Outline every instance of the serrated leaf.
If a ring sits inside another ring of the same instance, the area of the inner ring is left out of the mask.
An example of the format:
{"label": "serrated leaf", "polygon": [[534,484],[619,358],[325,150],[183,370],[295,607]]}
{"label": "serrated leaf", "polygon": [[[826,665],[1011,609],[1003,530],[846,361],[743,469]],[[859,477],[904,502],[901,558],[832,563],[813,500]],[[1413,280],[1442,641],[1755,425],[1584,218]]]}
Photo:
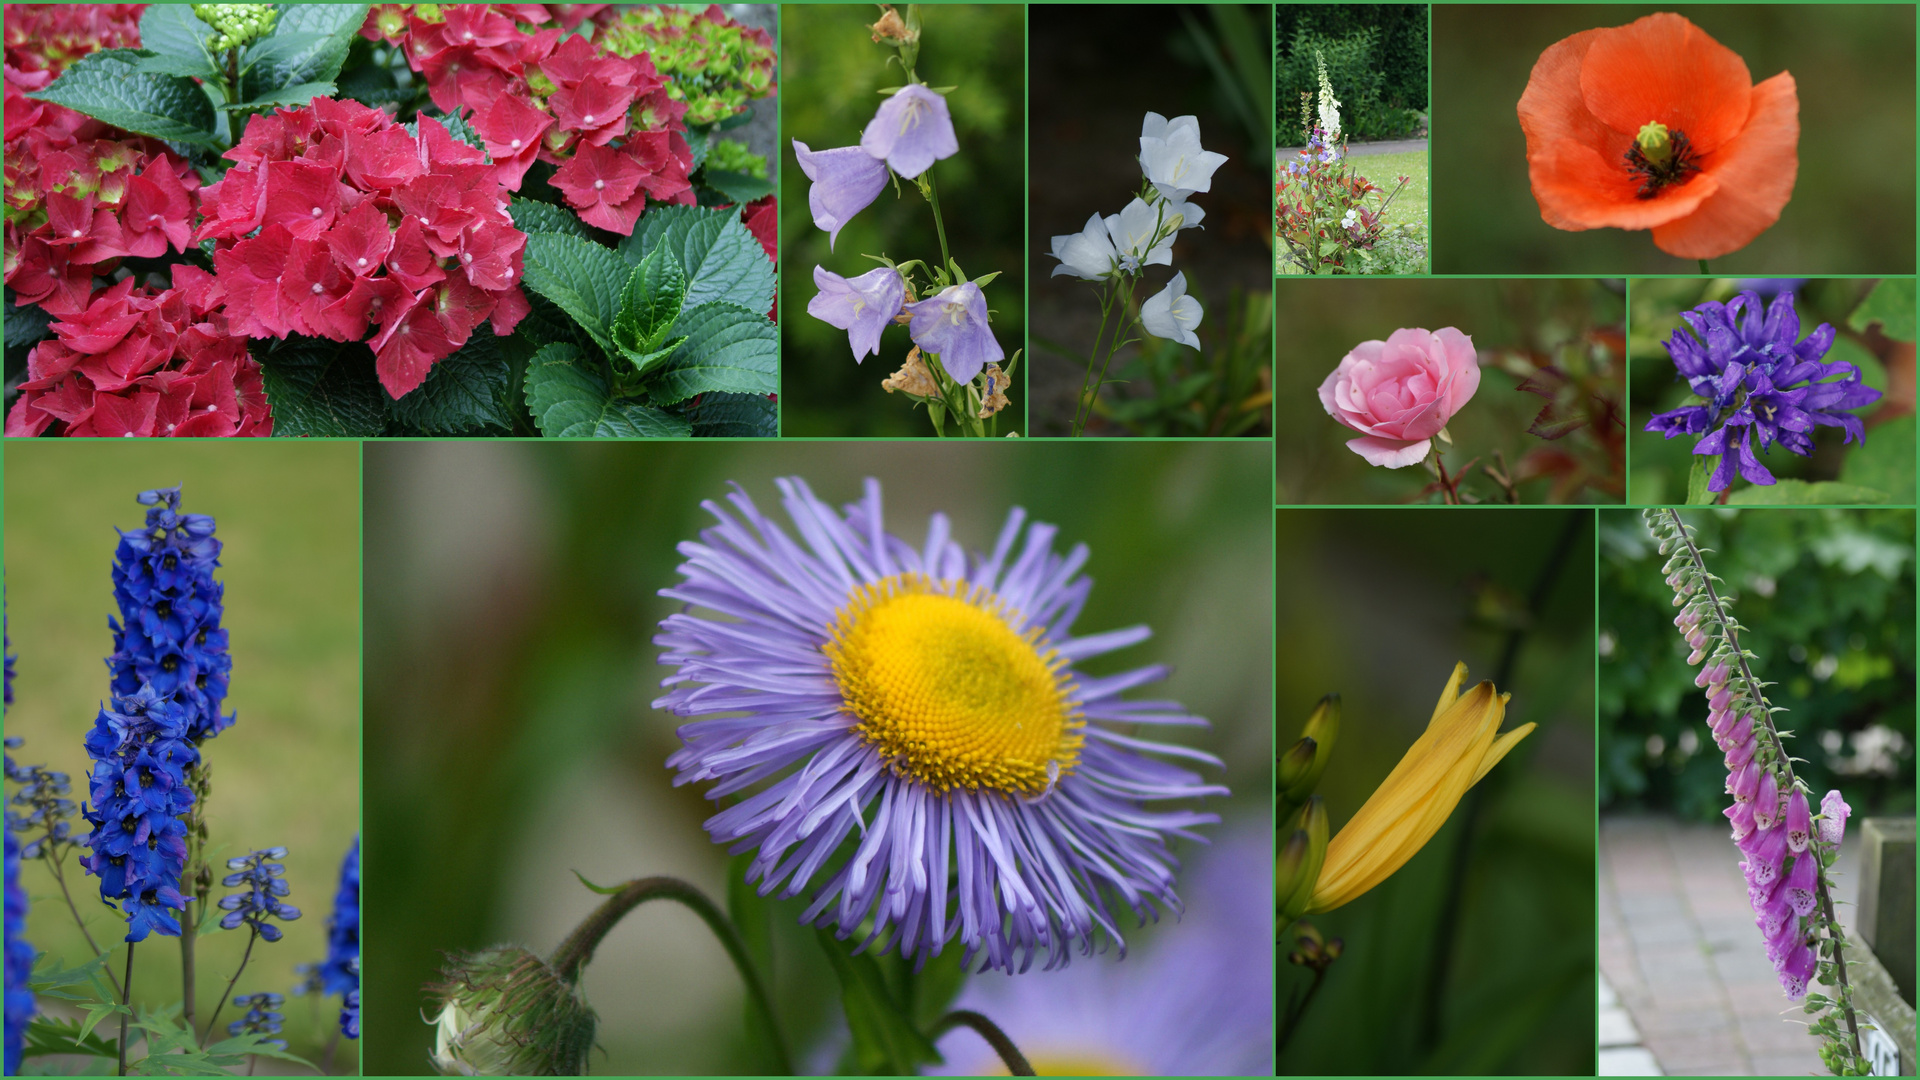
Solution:
{"label": "serrated leaf", "polygon": [[280,106],[307,106],[314,98],[333,97],[336,88],[332,82],[308,82],[285,87],[249,101],[221,106],[224,111],[232,111]]}
{"label": "serrated leaf", "polygon": [[558,344],[543,347],[528,363],[525,387],[527,405],[543,435],[550,437],[587,438],[649,438],[684,437],[691,432],[686,420],[632,401],[613,398],[609,383],[596,362],[574,345]]}
{"label": "serrated leaf", "polygon": [[512,198],[509,211],[516,227],[525,233],[548,232],[574,236],[583,239],[592,239],[587,227],[571,210],[540,201],[516,196]]}
{"label": "serrated leaf", "polygon": [[27,96],[65,106],[128,131],[174,141],[216,146],[214,105],[196,83],[186,77],[139,72],[140,53],[129,49],[103,50],[81,57],[45,89]]}
{"label": "serrated leaf", "polygon": [[705,183],[737,203],[745,204],[775,193],[772,182],[748,174],[726,170],[707,169],[703,176]]}
{"label": "serrated leaf", "polygon": [[729,304],[715,303],[687,309],[675,323],[671,333],[686,335],[686,339],[647,381],[648,392],[657,403],[671,405],[703,393],[716,392],[766,395],[777,391],[779,348],[777,329],[764,315]]}
{"label": "serrated leaf", "polygon": [[205,44],[213,33],[212,28],[197,17],[190,4],[150,4],[138,19],[141,49],[180,61],[197,62],[199,68],[212,76],[218,73],[214,59]]}
{"label": "serrated leaf", "polygon": [[96,1035],[82,1035],[80,1021],[70,1019],[57,1020],[41,1015],[33,1018],[26,1031],[23,1048],[23,1057],[28,1058],[53,1054],[77,1054],[116,1059],[118,1047]]}
{"label": "serrated leaf", "polygon": [[1809,482],[1785,478],[1772,485],[1754,485],[1735,492],[1728,499],[1729,505],[1851,505],[1884,503],[1889,500],[1884,492],[1851,484],[1835,482]]}
{"label": "serrated leaf", "polygon": [[[239,96],[244,100],[262,99],[280,89],[303,83],[335,81],[347,57],[351,42],[365,22],[368,4],[282,4],[273,33],[250,46],[241,61],[247,70],[242,76]],[[313,35],[294,49],[274,44],[280,37],[292,40],[301,35]]]}
{"label": "serrated leaf", "polygon": [[[210,63],[166,54],[142,55],[135,69],[139,72],[211,79],[217,78],[218,73],[212,70]],[[149,5],[149,11],[171,5]]]}
{"label": "serrated leaf", "polygon": [[258,349],[255,354],[263,369],[264,387],[273,412],[275,435],[358,438],[379,436],[385,427],[387,398],[377,380],[372,352],[360,342],[344,345],[318,339],[294,337]]}
{"label": "serrated leaf", "polygon": [[529,233],[523,259],[526,285],[558,305],[607,352],[614,351],[610,328],[619,311],[620,292],[631,271],[613,251],[594,242],[569,235],[550,233]]}
{"label": "serrated leaf", "polygon": [[763,313],[771,309],[775,283],[774,265],[758,242],[741,222],[738,206],[722,210],[693,207],[657,207],[644,214],[636,231],[621,244],[621,254],[630,263],[637,263],[661,244],[676,256],[688,280],[685,306],[690,308],[713,302],[725,302]]}
{"label": "serrated leaf", "polygon": [[643,372],[662,359],[673,324],[681,312],[686,292],[686,279],[679,266],[664,247],[660,247],[633,269],[623,292],[620,311],[613,326],[614,343]]}
{"label": "serrated leaf", "polygon": [[778,417],[777,402],[767,395],[710,393],[701,396],[699,403],[688,411],[695,437],[725,437],[772,438],[778,435]]}
{"label": "serrated leaf", "polygon": [[1853,329],[1864,331],[1875,321],[1881,324],[1881,334],[1892,340],[1910,342],[1916,339],[1916,322],[1915,309],[1916,291],[1914,278],[1888,278],[1880,281],[1849,317],[1849,324]]}
{"label": "serrated leaf", "polygon": [[389,410],[398,421],[426,435],[458,435],[499,434],[512,431],[514,419],[509,366],[489,328],[482,325],[464,347],[433,365],[424,383],[396,401],[389,398]]}

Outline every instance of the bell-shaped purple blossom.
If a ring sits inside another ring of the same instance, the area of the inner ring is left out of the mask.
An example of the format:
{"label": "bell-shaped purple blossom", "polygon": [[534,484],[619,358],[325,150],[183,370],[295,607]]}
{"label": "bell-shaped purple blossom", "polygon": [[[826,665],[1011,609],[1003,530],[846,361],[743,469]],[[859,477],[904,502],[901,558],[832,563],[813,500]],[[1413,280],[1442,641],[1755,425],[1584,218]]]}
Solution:
{"label": "bell-shaped purple blossom", "polygon": [[1724,762],[1729,772],[1743,768],[1747,763],[1753,760],[1758,748],[1758,740],[1750,734],[1747,738],[1738,742],[1729,741],[1729,747],[1726,751]]}
{"label": "bell-shaped purple blossom", "polygon": [[1805,998],[1816,967],[1816,958],[1805,942],[1801,940],[1780,965],[1779,974],[1780,983],[1790,1000],[1797,1002]]}
{"label": "bell-shaped purple blossom", "polygon": [[[1696,677],[1696,686],[1703,689],[1716,684],[1726,684],[1730,673],[1729,665],[1724,661],[1720,661],[1703,669]],[[1718,693],[1716,689],[1709,693]]]}
{"label": "bell-shaped purple blossom", "polygon": [[1784,821],[1787,832],[1789,850],[1797,854],[1807,851],[1812,833],[1810,811],[1804,791],[1796,787],[1788,798]]}
{"label": "bell-shaped purple blossom", "polygon": [[1758,788],[1761,771],[1758,762],[1750,761],[1737,772],[1729,774],[1727,790],[1738,801],[1751,803]]}
{"label": "bell-shaped purple blossom", "polygon": [[1763,770],[1754,799],[1756,827],[1771,830],[1780,817],[1780,798],[1777,781],[1772,770]]}
{"label": "bell-shaped purple blossom", "polygon": [[873,158],[883,160],[894,172],[907,179],[916,178],[936,161],[958,153],[958,146],[950,115],[944,98],[924,85],[915,83],[903,87],[885,100],[863,132],[860,148]]}
{"label": "bell-shaped purple blossom", "polygon": [[1790,944],[1792,939],[1789,935],[1797,928],[1795,924],[1796,915],[1791,905],[1784,896],[1776,895],[1755,907],[1755,922],[1764,937],[1770,941],[1785,938]]}
{"label": "bell-shaped purple blossom", "polygon": [[1768,828],[1756,827],[1755,831],[1738,844],[1748,856],[1744,864],[1747,881],[1751,884],[1766,887],[1776,886],[1781,878],[1783,865],[1787,853],[1785,830],[1778,827]]}
{"label": "bell-shaped purple blossom", "polygon": [[1818,858],[1812,851],[1792,855],[1793,864],[1786,874],[1781,894],[1791,906],[1796,915],[1803,916],[1811,914],[1817,902],[1818,870]]}
{"label": "bell-shaped purple blossom", "polygon": [[850,280],[816,265],[813,274],[818,293],[809,301],[807,310],[811,316],[833,326],[847,331],[856,364],[870,354],[877,355],[882,332],[902,310],[906,290],[900,273],[892,267],[883,266]]}
{"label": "bell-shaped purple blossom", "polygon": [[831,251],[839,232],[852,217],[873,203],[886,185],[888,174],[885,163],[858,146],[815,151],[796,139],[793,144],[800,167],[812,183],[809,192],[809,206],[815,226],[829,233]]}
{"label": "bell-shaped purple blossom", "polygon": [[281,900],[290,893],[288,883],[284,880],[285,866],[277,861],[286,857],[287,848],[273,847],[230,859],[227,865],[234,872],[222,879],[222,886],[228,888],[240,887],[243,891],[224,896],[217,906],[228,913],[219,922],[223,929],[235,929],[245,923],[269,943],[280,940],[283,934],[280,928],[266,921],[269,917],[291,922],[301,917],[300,909]]}
{"label": "bell-shaped purple blossom", "polygon": [[1838,847],[1844,839],[1846,822],[1852,810],[1837,790],[1831,790],[1823,797],[1821,805],[1821,817],[1818,823],[1819,836],[1822,842]]}
{"label": "bell-shaped purple blossom", "polygon": [[964,384],[972,381],[986,364],[998,362],[1004,358],[1004,352],[991,331],[986,303],[978,285],[967,282],[951,286],[924,300],[903,306],[911,316],[909,329],[912,340],[925,352],[937,354],[943,367],[955,382]]}
{"label": "bell-shaped purple blossom", "polygon": [[1727,817],[1732,828],[1732,838],[1736,841],[1744,839],[1753,832],[1754,824],[1751,802],[1737,801],[1723,811],[1723,815]]}

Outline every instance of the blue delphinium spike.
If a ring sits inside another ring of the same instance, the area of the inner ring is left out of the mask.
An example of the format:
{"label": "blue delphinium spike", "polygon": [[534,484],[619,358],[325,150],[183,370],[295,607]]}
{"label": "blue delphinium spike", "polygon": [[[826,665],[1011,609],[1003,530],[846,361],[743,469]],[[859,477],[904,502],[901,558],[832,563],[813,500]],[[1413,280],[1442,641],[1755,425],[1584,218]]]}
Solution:
{"label": "blue delphinium spike", "polygon": [[[284,1006],[284,996],[274,993],[262,992],[257,994],[236,996],[233,1000],[234,1005],[248,1009],[244,1017],[231,1023],[228,1028],[229,1034],[236,1037],[246,1034],[267,1035],[278,1035],[282,1031],[284,1016],[279,1010]],[[288,1046],[286,1039],[265,1039],[262,1044],[284,1051]]]}
{"label": "blue delphinium spike", "polygon": [[360,954],[360,881],[359,840],[357,836],[343,861],[333,914],[328,927],[329,953],[320,973],[325,993],[344,995],[358,988],[357,961]]}
{"label": "blue delphinium spike", "polygon": [[[36,957],[35,950],[23,939],[29,906],[28,896],[20,882],[21,847],[13,814],[7,812],[4,816],[4,1062],[6,1075],[17,1075],[22,1056],[24,1033],[36,1009],[29,979]],[[13,763],[9,757],[5,762],[10,775],[13,771]],[[17,745],[18,740],[8,740],[9,746]]]}
{"label": "blue delphinium spike", "polygon": [[91,807],[83,812],[93,828],[86,842],[92,851],[80,859],[82,866],[101,879],[101,898],[118,904],[130,920],[126,941],[142,941],[153,929],[172,937],[180,933],[179,921],[169,911],[182,911],[186,904],[178,889],[187,854],[187,827],[179,816],[191,809],[195,797],[186,782],[186,770],[198,760],[198,752],[187,736],[189,720],[187,709],[145,685],[101,709],[84,743],[94,763],[90,781]]}
{"label": "blue delphinium spike", "polygon": [[273,847],[228,860],[228,869],[235,871],[222,880],[223,887],[244,890],[222,898],[218,906],[228,913],[220,920],[222,928],[232,930],[244,924],[251,926],[265,941],[276,942],[283,936],[281,929],[266,921],[269,917],[291,922],[301,916],[299,909],[281,900],[290,892],[284,877],[285,869],[277,860],[286,858],[287,848]]}
{"label": "blue delphinium spike", "polygon": [[360,1032],[360,991],[358,987],[359,977],[359,962],[356,957],[350,964],[355,982],[355,988],[349,991],[344,998],[340,1021],[342,1033],[348,1039],[358,1039]]}
{"label": "blue delphinium spike", "polygon": [[137,500],[148,508],[143,529],[122,531],[112,575],[121,620],[110,619],[115,648],[108,660],[115,695],[132,694],[146,684],[188,710],[187,736],[196,743],[219,733],[234,722],[232,715],[221,715],[231,667],[226,630],[221,628],[223,585],[212,578],[223,544],[214,538],[215,522],[211,516],[179,513],[180,489],[172,488],[142,492]]}

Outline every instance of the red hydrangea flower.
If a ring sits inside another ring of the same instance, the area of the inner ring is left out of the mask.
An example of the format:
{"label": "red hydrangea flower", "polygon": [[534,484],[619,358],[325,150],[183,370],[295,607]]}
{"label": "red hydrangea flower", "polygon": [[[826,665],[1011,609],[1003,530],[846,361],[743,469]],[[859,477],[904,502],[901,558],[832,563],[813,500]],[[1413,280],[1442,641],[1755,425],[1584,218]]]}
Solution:
{"label": "red hydrangea flower", "polygon": [[644,197],[635,198],[645,173],[631,154],[591,144],[582,144],[571,158],[556,171],[550,182],[567,197],[569,204],[577,208],[581,219],[589,224],[623,234],[630,234],[644,205]]}
{"label": "red hydrangea flower", "polygon": [[98,50],[140,46],[138,19],[146,4],[81,5],[77,4],[8,4],[5,9],[4,30],[5,65],[24,72],[45,72],[55,76],[82,56]]}

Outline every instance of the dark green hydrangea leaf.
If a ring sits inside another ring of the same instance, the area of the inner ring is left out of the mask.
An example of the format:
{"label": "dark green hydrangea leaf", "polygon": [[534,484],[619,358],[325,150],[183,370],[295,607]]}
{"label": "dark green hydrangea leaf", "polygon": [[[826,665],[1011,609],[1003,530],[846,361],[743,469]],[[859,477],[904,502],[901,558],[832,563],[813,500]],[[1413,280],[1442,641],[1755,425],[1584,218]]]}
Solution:
{"label": "dark green hydrangea leaf", "polygon": [[756,394],[709,393],[702,396],[688,411],[695,437],[730,437],[773,438],[777,436],[778,404],[771,396]]}
{"label": "dark green hydrangea leaf", "polygon": [[686,339],[646,382],[654,401],[671,406],[699,394],[715,392],[765,395],[777,392],[779,345],[777,329],[763,314],[729,304],[715,303],[688,309],[673,326],[672,335],[686,335]]}
{"label": "dark green hydrangea leaf", "polygon": [[510,433],[514,423],[514,403],[509,389],[510,369],[497,340],[486,326],[481,326],[464,347],[433,365],[424,383],[390,405],[392,414],[402,423],[427,435],[464,435]]}
{"label": "dark green hydrangea leaf", "polygon": [[691,433],[686,419],[648,407],[636,401],[615,398],[598,362],[573,345],[555,344],[544,347],[529,360],[525,385],[526,403],[542,433],[549,437],[586,438],[653,438],[684,437]]}
{"label": "dark green hydrangea leaf", "polygon": [[579,237],[553,233],[529,233],[524,255],[525,285],[553,302],[582,327],[605,351],[612,352],[611,325],[619,313],[620,295],[632,270],[611,250]]}
{"label": "dark green hydrangea leaf", "polygon": [[295,336],[286,340],[256,343],[253,354],[262,366],[264,387],[273,413],[275,435],[358,438],[379,436],[385,427],[387,398],[376,377],[373,353],[362,343],[344,344]]}
{"label": "dark green hydrangea leaf", "polygon": [[133,49],[116,49],[90,53],[74,63],[50,85],[29,97],[62,105],[128,131],[174,141],[216,146],[214,107],[205,92],[189,78],[139,71],[142,55]]}

